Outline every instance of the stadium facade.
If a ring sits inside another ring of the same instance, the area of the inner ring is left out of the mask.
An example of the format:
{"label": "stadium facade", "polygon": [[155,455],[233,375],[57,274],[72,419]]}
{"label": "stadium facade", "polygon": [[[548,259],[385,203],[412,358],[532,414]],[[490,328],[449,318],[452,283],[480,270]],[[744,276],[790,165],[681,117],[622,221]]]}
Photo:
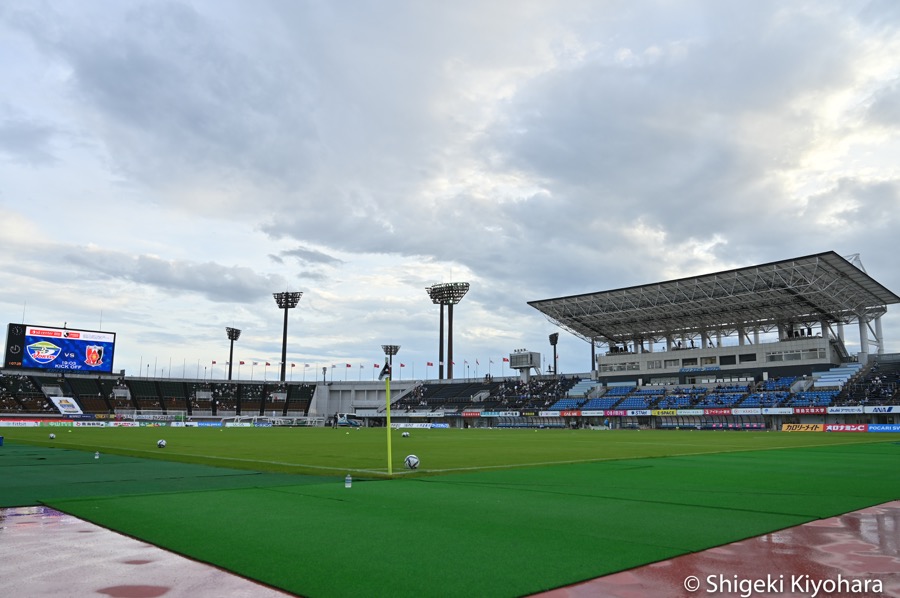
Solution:
{"label": "stadium facade", "polygon": [[[394,381],[392,397],[393,424],[407,427],[688,427],[706,429],[781,429],[785,425],[812,426],[818,430],[855,431],[900,431],[900,355],[886,353],[880,318],[900,298],[866,273],[857,255],[847,259],[832,251],[759,265],[634,287],[528,302],[557,326],[590,343],[592,368],[580,375],[545,375],[521,354],[511,353],[509,361],[523,363],[519,377]],[[349,414],[367,426],[385,425],[385,385],[377,382],[262,382],[191,380],[106,375],[58,374],[7,367],[0,374],[0,425],[120,425],[325,425]]]}

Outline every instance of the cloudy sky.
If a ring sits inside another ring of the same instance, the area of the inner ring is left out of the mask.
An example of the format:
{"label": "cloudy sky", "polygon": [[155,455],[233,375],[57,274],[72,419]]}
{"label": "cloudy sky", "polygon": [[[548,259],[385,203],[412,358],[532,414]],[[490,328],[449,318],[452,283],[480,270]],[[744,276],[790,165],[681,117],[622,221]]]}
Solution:
{"label": "cloudy sky", "polygon": [[[472,289],[454,313],[455,375],[502,374],[501,357],[520,347],[551,355],[547,335],[558,330],[526,301],[625,287],[827,251],[859,255],[870,276],[900,293],[897,247],[900,213],[900,2],[884,1],[457,1],[78,1],[4,0],[0,13],[0,321],[26,323],[117,332],[116,370],[191,376],[227,359],[226,325],[243,329],[234,360],[279,362],[283,316],[270,294],[287,289],[305,293],[290,315],[288,361],[317,368],[338,364],[334,379],[371,379],[385,343],[399,344],[403,378],[436,376],[439,317],[424,288],[436,283],[467,281]],[[590,369],[590,345],[563,331],[558,349],[562,374]],[[900,306],[883,320],[888,352],[900,351]],[[293,379],[316,375],[300,366]],[[276,366],[253,376],[276,375]]]}

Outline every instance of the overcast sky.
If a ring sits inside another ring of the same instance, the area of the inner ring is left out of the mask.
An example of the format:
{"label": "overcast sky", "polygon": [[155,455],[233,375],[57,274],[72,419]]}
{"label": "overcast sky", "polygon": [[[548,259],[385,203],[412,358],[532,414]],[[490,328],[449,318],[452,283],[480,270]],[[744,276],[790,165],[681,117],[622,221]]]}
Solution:
{"label": "overcast sky", "polygon": [[[228,350],[225,326],[243,329],[234,358],[274,364],[253,377],[277,377],[283,317],[271,293],[290,289],[305,293],[290,317],[288,353],[295,381],[336,364],[335,380],[372,379],[386,343],[399,344],[403,378],[435,377],[440,319],[424,288],[440,282],[469,282],[472,290],[454,310],[455,376],[503,374],[501,358],[522,347],[551,356],[548,335],[559,330],[525,302],[649,283],[833,250],[844,256],[858,253],[869,274],[895,293],[900,292],[897,244],[900,216],[900,3],[893,1],[454,1],[105,1],[51,2],[3,0],[0,17],[0,322],[25,323],[117,332],[116,370],[178,376],[209,372],[221,378]],[[561,373],[590,370],[590,345],[563,331],[558,346]],[[886,351],[900,352],[900,305],[885,316]]]}

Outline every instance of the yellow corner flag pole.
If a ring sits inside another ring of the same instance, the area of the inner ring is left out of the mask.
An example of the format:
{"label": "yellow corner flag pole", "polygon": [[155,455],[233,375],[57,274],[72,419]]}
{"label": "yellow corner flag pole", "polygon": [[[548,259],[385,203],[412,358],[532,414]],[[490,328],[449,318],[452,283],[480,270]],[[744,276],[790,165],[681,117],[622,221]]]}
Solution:
{"label": "yellow corner flag pole", "polygon": [[386,426],[387,430],[387,448],[388,470],[389,476],[392,476],[392,459],[391,436],[391,415],[390,411],[391,399],[390,384],[391,376],[389,375],[385,378],[386,388],[386,410],[387,422]]}

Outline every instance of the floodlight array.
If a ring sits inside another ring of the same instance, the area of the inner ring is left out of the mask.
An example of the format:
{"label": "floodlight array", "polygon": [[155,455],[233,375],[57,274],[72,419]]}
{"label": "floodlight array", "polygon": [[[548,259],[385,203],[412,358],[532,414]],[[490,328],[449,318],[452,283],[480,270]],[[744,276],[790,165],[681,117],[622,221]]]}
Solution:
{"label": "floodlight array", "polygon": [[427,291],[434,304],[449,305],[458,304],[469,290],[470,284],[466,282],[457,282],[455,283],[444,283],[436,284],[426,288]]}
{"label": "floodlight array", "polygon": [[280,293],[274,293],[273,296],[279,308],[284,309],[291,309],[296,307],[303,293],[301,292],[282,292]]}

